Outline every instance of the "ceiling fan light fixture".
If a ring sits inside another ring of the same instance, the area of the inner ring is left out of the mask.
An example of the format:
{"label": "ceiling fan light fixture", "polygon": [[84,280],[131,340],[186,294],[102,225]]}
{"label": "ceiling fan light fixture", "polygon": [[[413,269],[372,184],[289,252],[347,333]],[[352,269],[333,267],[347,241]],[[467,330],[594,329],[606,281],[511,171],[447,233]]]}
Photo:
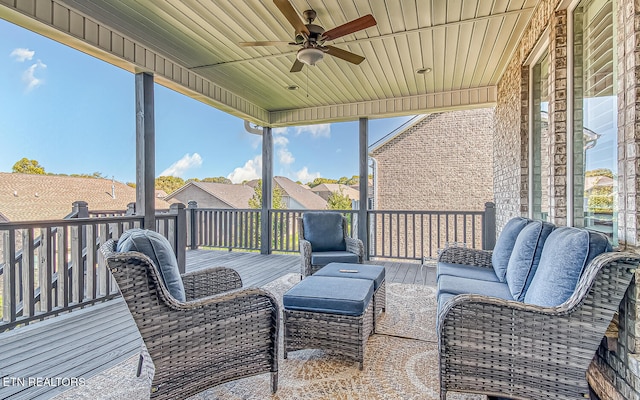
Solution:
{"label": "ceiling fan light fixture", "polygon": [[309,48],[304,48],[299,50],[296,57],[301,62],[308,65],[312,66],[323,59],[324,53],[321,49],[311,47]]}

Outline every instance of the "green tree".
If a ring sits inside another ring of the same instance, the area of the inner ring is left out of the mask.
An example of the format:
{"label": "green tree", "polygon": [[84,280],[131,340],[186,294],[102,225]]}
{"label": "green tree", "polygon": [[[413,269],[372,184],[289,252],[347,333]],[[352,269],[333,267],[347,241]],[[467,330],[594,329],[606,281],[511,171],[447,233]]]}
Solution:
{"label": "green tree", "polygon": [[341,190],[332,192],[327,201],[327,208],[334,210],[348,210],[352,209],[352,204],[351,200],[348,195],[344,194],[342,188]]}
{"label": "green tree", "polygon": [[169,176],[161,176],[155,179],[155,189],[164,190],[168,194],[172,193],[184,185],[185,183],[183,179],[179,177]]}
{"label": "green tree", "polygon": [[325,178],[319,177],[320,178],[315,178],[312,182],[308,183],[308,186],[312,188],[319,185],[327,183],[337,183],[338,181],[334,179]]}
{"label": "green tree", "polygon": [[126,185],[133,188],[136,188],[136,183],[132,182],[127,182]]}
{"label": "green tree", "polygon": [[610,169],[603,168],[599,168],[599,169],[590,170],[585,172],[585,176],[587,177],[600,176],[605,176],[610,178],[614,178],[613,173]]}
{"label": "green tree", "polygon": [[15,163],[12,168],[12,172],[14,173],[37,174],[42,175],[46,174],[45,172],[45,168],[39,164],[37,160],[30,160],[25,157]]}
{"label": "green tree", "polygon": [[208,177],[201,180],[203,182],[223,183],[224,184],[232,184],[231,180],[225,177],[219,176],[221,177]]}
{"label": "green tree", "polygon": [[[249,199],[249,207],[253,209],[258,209],[262,208],[262,180],[258,180],[258,182],[254,189],[254,193],[253,197]],[[283,192],[279,187],[273,187],[273,192],[272,209],[286,209],[286,206],[282,198],[283,196]]]}

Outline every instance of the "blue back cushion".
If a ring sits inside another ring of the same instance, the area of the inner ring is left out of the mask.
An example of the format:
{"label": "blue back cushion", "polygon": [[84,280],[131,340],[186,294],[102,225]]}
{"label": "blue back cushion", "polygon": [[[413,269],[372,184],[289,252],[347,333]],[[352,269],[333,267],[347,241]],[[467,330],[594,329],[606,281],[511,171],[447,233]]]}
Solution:
{"label": "blue back cushion", "polygon": [[509,260],[518,235],[520,232],[531,220],[520,217],[516,217],[507,222],[497,240],[492,255],[492,263],[494,271],[500,282],[506,282],[506,273]]}
{"label": "blue back cushion", "polygon": [[544,243],[549,235],[555,227],[553,224],[541,221],[532,221],[522,229],[517,238],[510,258],[508,264],[506,274],[506,281],[513,298],[518,301],[523,301],[527,289],[535,273],[539,263]]}
{"label": "blue back cushion", "polygon": [[598,255],[604,252],[611,251],[611,245],[606,236],[600,233],[572,227],[562,227],[554,230],[548,237],[542,252],[538,268],[527,291],[524,299],[525,303],[551,307],[560,305],[570,298],[576,287],[580,277],[586,266]]}
{"label": "blue back cushion", "polygon": [[307,212],[303,214],[304,238],[310,242],[313,252],[334,251],[346,251],[346,243],[344,237],[344,233],[341,214],[336,212]]}
{"label": "blue back cushion", "polygon": [[184,302],[186,298],[184,287],[179,271],[177,260],[169,242],[165,237],[154,231],[139,229],[135,228],[127,231],[119,238],[116,249],[119,252],[137,251],[144,254],[150,258],[160,272],[160,275],[171,295],[178,300]]}

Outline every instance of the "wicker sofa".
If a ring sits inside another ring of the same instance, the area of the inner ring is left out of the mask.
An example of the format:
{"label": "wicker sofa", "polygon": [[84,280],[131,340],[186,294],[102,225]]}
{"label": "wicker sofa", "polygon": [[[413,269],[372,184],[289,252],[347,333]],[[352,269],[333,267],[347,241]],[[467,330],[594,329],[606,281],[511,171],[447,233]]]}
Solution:
{"label": "wicker sofa", "polygon": [[[152,231],[132,230],[124,233],[118,243],[111,240],[101,246],[101,251],[139,330],[155,368],[150,394],[152,399],[168,399],[185,398],[221,383],[248,376],[271,372],[271,392],[277,391],[278,365],[279,304],[270,293],[257,288],[242,288],[242,281],[236,271],[221,266],[179,275],[173,253],[167,240]],[[154,239],[152,251],[147,244],[140,245],[140,241],[125,248],[122,243],[128,243],[132,233],[138,237]]]}
{"label": "wicker sofa", "polygon": [[[438,326],[440,365],[441,398],[445,400],[447,391],[469,392],[518,399],[533,399],[546,398],[571,399],[588,397],[589,391],[586,372],[610,322],[617,311],[638,266],[640,257],[634,253],[612,252],[604,235],[576,228],[558,228],[536,221],[518,219],[507,224],[493,252],[456,247],[448,248],[440,254],[438,265]],[[525,263],[529,269],[522,268],[520,280],[507,270]],[[523,247],[527,247],[529,258],[523,256]],[[520,285],[508,285],[509,278]],[[518,236],[528,233],[528,239]],[[536,227],[524,230],[532,224]]]}

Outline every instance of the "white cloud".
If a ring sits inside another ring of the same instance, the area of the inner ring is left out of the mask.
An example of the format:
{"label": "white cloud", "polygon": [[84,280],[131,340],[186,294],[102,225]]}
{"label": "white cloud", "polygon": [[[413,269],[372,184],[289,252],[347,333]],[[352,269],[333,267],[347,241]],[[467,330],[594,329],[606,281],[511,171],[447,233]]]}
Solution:
{"label": "white cloud", "polygon": [[292,164],[295,160],[294,156],[292,154],[288,149],[284,148],[283,149],[279,149],[277,153],[278,154],[279,162],[282,164],[288,165]]}
{"label": "white cloud", "polygon": [[202,164],[202,158],[197,152],[192,155],[187,153],[184,156],[162,172],[159,176],[166,176],[183,177],[186,171],[191,170],[189,169],[200,167]]}
{"label": "white cloud", "polygon": [[35,54],[35,51],[30,50],[25,48],[16,48],[10,53],[10,57],[14,58],[15,60],[19,62],[23,62],[27,60],[31,60]]}
{"label": "white cloud", "polygon": [[298,135],[304,133],[310,133],[312,137],[316,138],[320,137],[324,137],[329,138],[331,135],[331,131],[330,124],[316,124],[318,125],[300,126],[295,128],[295,133]]}
{"label": "white cloud", "polygon": [[295,173],[295,179],[304,183],[310,182],[314,180],[315,179],[320,177],[320,173],[316,172],[317,173],[311,173],[309,172],[307,167],[303,167],[303,168]]}
{"label": "white cloud", "polygon": [[247,180],[257,179],[261,177],[262,163],[261,155],[256,157],[246,162],[243,167],[237,167],[226,177],[234,183],[241,183]]}
{"label": "white cloud", "polygon": [[289,142],[289,141],[285,136],[281,135],[278,135],[273,137],[273,142],[274,146],[287,146]]}
{"label": "white cloud", "polygon": [[45,82],[41,79],[36,77],[35,75],[38,70],[46,69],[46,65],[39,60],[24,71],[22,75],[22,80],[27,84],[26,91],[31,91]]}

